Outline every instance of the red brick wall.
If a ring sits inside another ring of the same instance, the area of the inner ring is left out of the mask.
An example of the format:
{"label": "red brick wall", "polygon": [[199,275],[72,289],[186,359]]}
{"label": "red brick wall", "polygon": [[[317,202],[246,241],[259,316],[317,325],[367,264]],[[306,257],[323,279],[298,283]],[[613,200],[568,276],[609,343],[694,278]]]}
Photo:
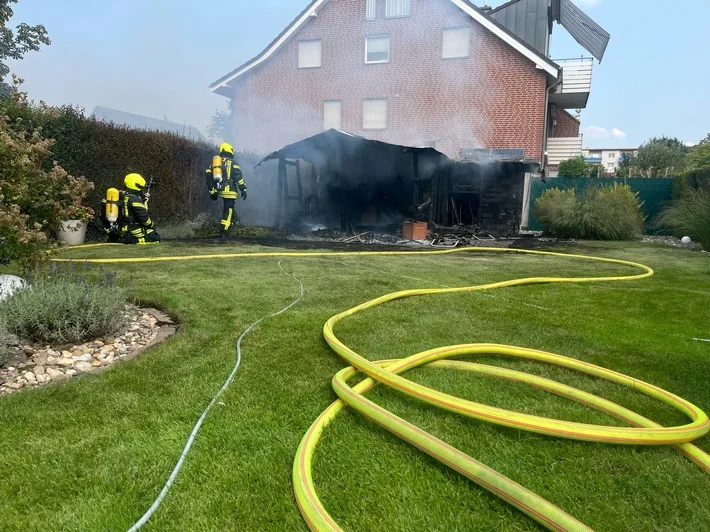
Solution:
{"label": "red brick wall", "polygon": [[552,122],[550,128],[550,138],[573,137],[578,137],[579,135],[580,123],[568,113],[561,109],[554,109],[552,115]]}
{"label": "red brick wall", "polygon": [[[411,17],[385,20],[385,0],[377,0],[377,20],[365,21],[366,0],[332,0],[271,58],[234,82],[234,117],[236,142],[239,148],[267,153],[323,130],[323,104],[325,100],[342,100],[342,130],[369,138],[407,145],[419,145],[428,141],[436,141],[436,148],[452,157],[465,147],[524,148],[526,157],[539,159],[542,148],[546,74],[447,0],[412,0]],[[470,58],[442,60],[442,29],[463,26],[473,27]],[[386,131],[362,129],[363,99],[388,98],[388,122]],[[390,62],[385,64],[365,64],[365,36],[390,34]],[[298,40],[322,39],[322,68],[297,69]]]}

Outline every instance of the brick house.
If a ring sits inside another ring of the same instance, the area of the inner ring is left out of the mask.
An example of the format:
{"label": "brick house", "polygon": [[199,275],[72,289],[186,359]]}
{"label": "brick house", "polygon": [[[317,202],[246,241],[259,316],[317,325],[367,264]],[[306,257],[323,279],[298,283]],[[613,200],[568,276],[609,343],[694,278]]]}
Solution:
{"label": "brick house", "polygon": [[[554,108],[585,108],[591,80],[591,60],[582,75],[577,64],[570,65],[569,73],[579,97],[565,90],[566,65],[548,59],[549,38],[554,20],[561,20],[564,6],[579,11],[567,0],[514,0],[494,10],[483,10],[464,0],[315,0],[259,55],[212,84],[211,91],[231,98],[236,142],[240,148],[265,153],[332,126],[368,138],[415,146],[430,145],[455,158],[462,148],[496,148],[523,149],[525,158],[542,162],[548,136],[579,137],[573,123]],[[549,127],[558,114],[568,126]],[[530,22],[537,26],[536,34],[530,35]]]}
{"label": "brick house", "polygon": [[210,90],[231,99],[235,143],[239,149],[267,153],[331,128],[368,138],[401,145],[433,147],[453,159],[484,148],[489,155],[501,152],[544,172],[548,157],[553,164],[560,149],[582,152],[578,121],[564,110],[585,108],[591,85],[592,59],[557,62],[548,58],[550,36],[555,21],[567,28],[581,44],[601,61],[609,36],[569,0],[513,0],[497,8],[479,8],[466,0],[313,0],[282,33],[257,56],[211,84]]}

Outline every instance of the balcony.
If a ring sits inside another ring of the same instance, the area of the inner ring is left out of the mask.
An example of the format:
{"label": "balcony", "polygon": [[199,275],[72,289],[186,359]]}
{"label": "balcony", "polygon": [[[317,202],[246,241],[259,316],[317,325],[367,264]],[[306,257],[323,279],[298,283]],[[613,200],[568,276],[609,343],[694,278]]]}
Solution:
{"label": "balcony", "polygon": [[547,152],[548,156],[547,160],[547,164],[551,166],[558,166],[562,161],[582,155],[583,136],[572,137],[548,138]]}
{"label": "balcony", "polygon": [[562,82],[551,94],[549,102],[563,109],[581,109],[586,108],[591,89],[593,62],[593,58],[581,58],[579,59],[572,59],[554,60],[563,68],[562,77]]}

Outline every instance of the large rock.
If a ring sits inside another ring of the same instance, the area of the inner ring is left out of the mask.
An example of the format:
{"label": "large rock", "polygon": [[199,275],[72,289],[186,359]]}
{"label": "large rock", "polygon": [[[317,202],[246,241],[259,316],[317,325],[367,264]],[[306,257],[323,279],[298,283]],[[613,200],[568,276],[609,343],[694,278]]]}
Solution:
{"label": "large rock", "polygon": [[44,366],[40,365],[36,365],[34,368],[34,372],[36,376],[45,375],[46,371]]}
{"label": "large rock", "polygon": [[70,357],[63,357],[56,362],[56,365],[63,367],[73,367],[74,365],[74,360]]}
{"label": "large rock", "polygon": [[10,348],[8,355],[4,362],[8,366],[12,366],[19,367],[20,364],[25,364],[28,360],[27,356],[22,349],[16,348]]}
{"label": "large rock", "polygon": [[79,356],[75,356],[71,357],[77,362],[91,362],[92,358],[93,358],[91,354],[89,353],[84,353]]}

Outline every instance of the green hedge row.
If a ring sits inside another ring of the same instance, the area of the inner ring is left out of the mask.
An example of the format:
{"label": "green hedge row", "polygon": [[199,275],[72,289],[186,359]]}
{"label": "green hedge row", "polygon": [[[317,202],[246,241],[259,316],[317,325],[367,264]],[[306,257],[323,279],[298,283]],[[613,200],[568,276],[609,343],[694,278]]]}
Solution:
{"label": "green hedge row", "polygon": [[[107,189],[113,187],[122,188],[124,176],[135,171],[148,179],[151,175],[157,185],[152,192],[151,211],[160,224],[173,223],[194,219],[201,213],[219,209],[218,204],[210,200],[204,186],[204,171],[219,148],[211,144],[189,140],[173,133],[135,129],[86,117],[80,108],[65,106],[58,108],[13,106],[7,112],[16,123],[40,128],[44,137],[56,141],[51,149],[54,160],[70,174],[85,177],[96,185],[84,202],[89,207],[97,208]],[[237,159],[245,173],[248,182],[254,166],[262,159],[258,154],[237,153]]]}
{"label": "green hedge row", "polygon": [[710,166],[704,166],[683,172],[674,178],[674,196],[679,199],[689,189],[702,190],[710,192]]}

